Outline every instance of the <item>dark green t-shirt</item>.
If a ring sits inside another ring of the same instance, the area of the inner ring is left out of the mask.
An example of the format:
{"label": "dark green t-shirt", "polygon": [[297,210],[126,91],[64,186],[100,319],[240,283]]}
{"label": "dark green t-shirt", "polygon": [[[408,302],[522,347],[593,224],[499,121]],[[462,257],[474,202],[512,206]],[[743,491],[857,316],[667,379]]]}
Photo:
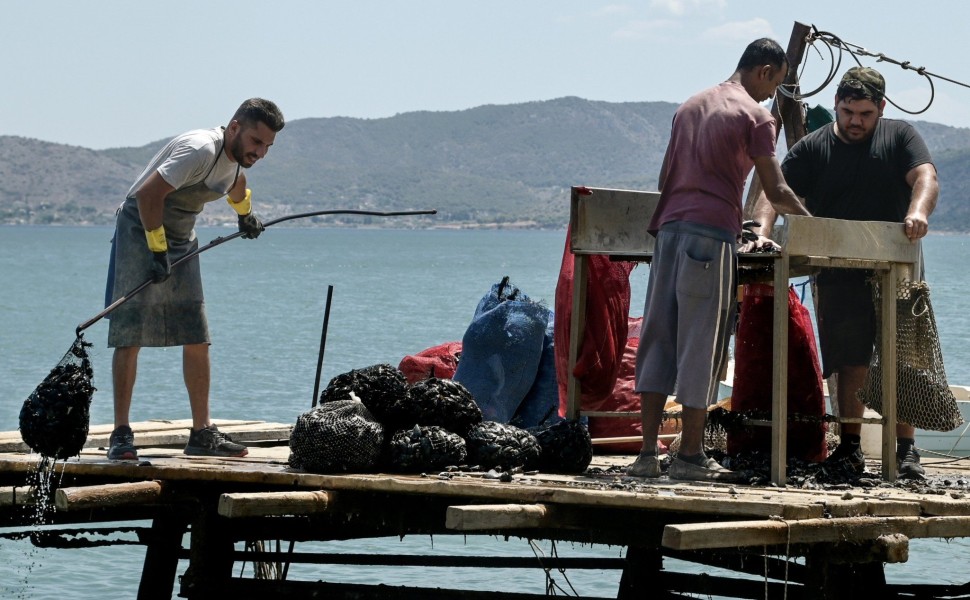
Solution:
{"label": "dark green t-shirt", "polygon": [[932,163],[932,158],[924,142],[916,130],[908,122],[881,118],[872,137],[868,141],[856,144],[847,144],[838,138],[832,125],[827,125],[803,138],[792,147],[782,164],[783,173],[789,186],[806,201],[806,206],[813,216],[838,219],[903,222],[910,203],[911,191],[905,180],[907,172],[921,164]]}

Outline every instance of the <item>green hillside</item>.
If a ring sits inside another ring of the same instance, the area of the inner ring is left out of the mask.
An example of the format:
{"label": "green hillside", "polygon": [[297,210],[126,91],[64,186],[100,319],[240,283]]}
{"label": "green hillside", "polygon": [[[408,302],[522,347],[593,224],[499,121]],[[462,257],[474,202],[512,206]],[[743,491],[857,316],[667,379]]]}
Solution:
{"label": "green hillside", "polygon": [[[411,221],[394,220],[394,226],[498,226],[563,227],[568,219],[568,191],[571,184],[636,189],[654,189],[675,104],[662,102],[608,103],[569,97],[547,101],[498,106],[490,105],[454,112],[412,112],[381,119],[321,118],[295,120],[287,124],[267,158],[256,165],[248,175],[258,210],[266,218],[324,209],[402,210],[436,208],[438,216]],[[18,137],[0,136],[0,223],[109,224],[120,201],[144,165],[166,140],[159,140],[143,146],[97,151]],[[937,157],[943,194],[932,224],[936,230],[970,231],[970,209],[966,200],[970,191],[970,130],[917,121],[916,125]],[[214,207],[203,212],[204,223],[226,222],[234,217],[226,207]],[[340,220],[327,219],[326,224],[368,224],[360,217]]]}

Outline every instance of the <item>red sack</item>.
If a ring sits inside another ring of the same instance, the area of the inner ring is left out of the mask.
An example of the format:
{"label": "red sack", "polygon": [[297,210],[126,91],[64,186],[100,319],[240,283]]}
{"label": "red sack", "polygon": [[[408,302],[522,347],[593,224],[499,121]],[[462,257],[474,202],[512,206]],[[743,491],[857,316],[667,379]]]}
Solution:
{"label": "red sack", "polygon": [[[735,364],[731,410],[736,412],[763,411],[770,415],[772,399],[773,286],[766,284],[745,284],[738,329],[735,339]],[[821,417],[826,413],[822,374],[810,314],[793,289],[789,288],[788,298],[789,312],[788,387],[787,391],[788,413]],[[823,422],[815,423],[789,420],[787,436],[787,456],[813,462],[824,460],[827,454],[825,439],[827,425]],[[729,431],[727,438],[727,453],[734,455],[744,452],[757,451],[771,453],[770,427],[751,426],[746,430]]]}
{"label": "red sack", "polygon": [[[639,339],[639,328],[642,318],[630,319],[628,327],[630,331],[618,370],[615,386],[611,395],[595,403],[584,403],[583,410],[625,412],[630,411],[639,412],[641,408],[640,395],[634,391],[635,385],[635,362]],[[588,428],[592,438],[609,438],[635,436],[642,436],[642,425],[640,416],[633,417],[588,417]],[[595,453],[638,453],[642,445],[641,441],[594,445]]]}
{"label": "red sack", "polygon": [[[588,280],[584,334],[574,371],[581,389],[581,409],[586,410],[598,410],[595,406],[612,395],[627,343],[627,333],[631,294],[629,275],[636,263],[630,262],[612,261],[606,255],[590,255],[588,259]],[[565,245],[555,296],[554,325],[554,344],[561,417],[566,414],[570,326],[572,312],[574,257],[570,249],[570,235],[567,229]]]}
{"label": "red sack", "polygon": [[433,376],[440,379],[452,379],[457,368],[458,360],[462,347],[462,341],[452,341],[426,349],[414,355],[404,356],[399,365],[399,369],[404,375],[410,385]]}

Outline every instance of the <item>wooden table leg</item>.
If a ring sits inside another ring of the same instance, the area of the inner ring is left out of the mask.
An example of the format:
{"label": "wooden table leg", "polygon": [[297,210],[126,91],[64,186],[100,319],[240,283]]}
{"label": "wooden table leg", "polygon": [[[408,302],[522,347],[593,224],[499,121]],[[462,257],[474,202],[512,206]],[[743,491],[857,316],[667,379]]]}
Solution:
{"label": "wooden table leg", "polygon": [[787,405],[788,327],[789,317],[788,304],[789,258],[784,249],[774,261],[773,323],[772,378],[772,411],[770,476],[773,483],[783,487],[787,481]]}

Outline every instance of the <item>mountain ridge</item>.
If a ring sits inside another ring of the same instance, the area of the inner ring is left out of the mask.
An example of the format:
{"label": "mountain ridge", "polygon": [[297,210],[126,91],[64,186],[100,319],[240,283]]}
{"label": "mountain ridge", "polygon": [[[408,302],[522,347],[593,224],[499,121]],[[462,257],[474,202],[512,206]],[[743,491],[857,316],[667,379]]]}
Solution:
{"label": "mountain ridge", "polygon": [[[345,117],[305,118],[288,122],[270,153],[247,173],[257,210],[266,218],[319,210],[342,209],[387,210],[438,209],[437,216],[395,220],[394,227],[513,227],[563,228],[568,221],[570,185],[654,190],[676,104],[667,102],[607,102],[571,97],[504,105],[489,104],[456,111],[415,111],[374,119]],[[16,136],[0,136],[0,224],[113,224],[114,213],[134,179],[167,138],[139,146],[95,150]],[[934,230],[970,231],[970,208],[965,200],[970,190],[970,130],[914,120],[934,156],[940,174],[941,198],[932,223]],[[212,208],[200,214],[200,224],[225,224],[235,218],[231,211]],[[381,225],[380,221],[363,217],[316,219],[327,225]]]}

